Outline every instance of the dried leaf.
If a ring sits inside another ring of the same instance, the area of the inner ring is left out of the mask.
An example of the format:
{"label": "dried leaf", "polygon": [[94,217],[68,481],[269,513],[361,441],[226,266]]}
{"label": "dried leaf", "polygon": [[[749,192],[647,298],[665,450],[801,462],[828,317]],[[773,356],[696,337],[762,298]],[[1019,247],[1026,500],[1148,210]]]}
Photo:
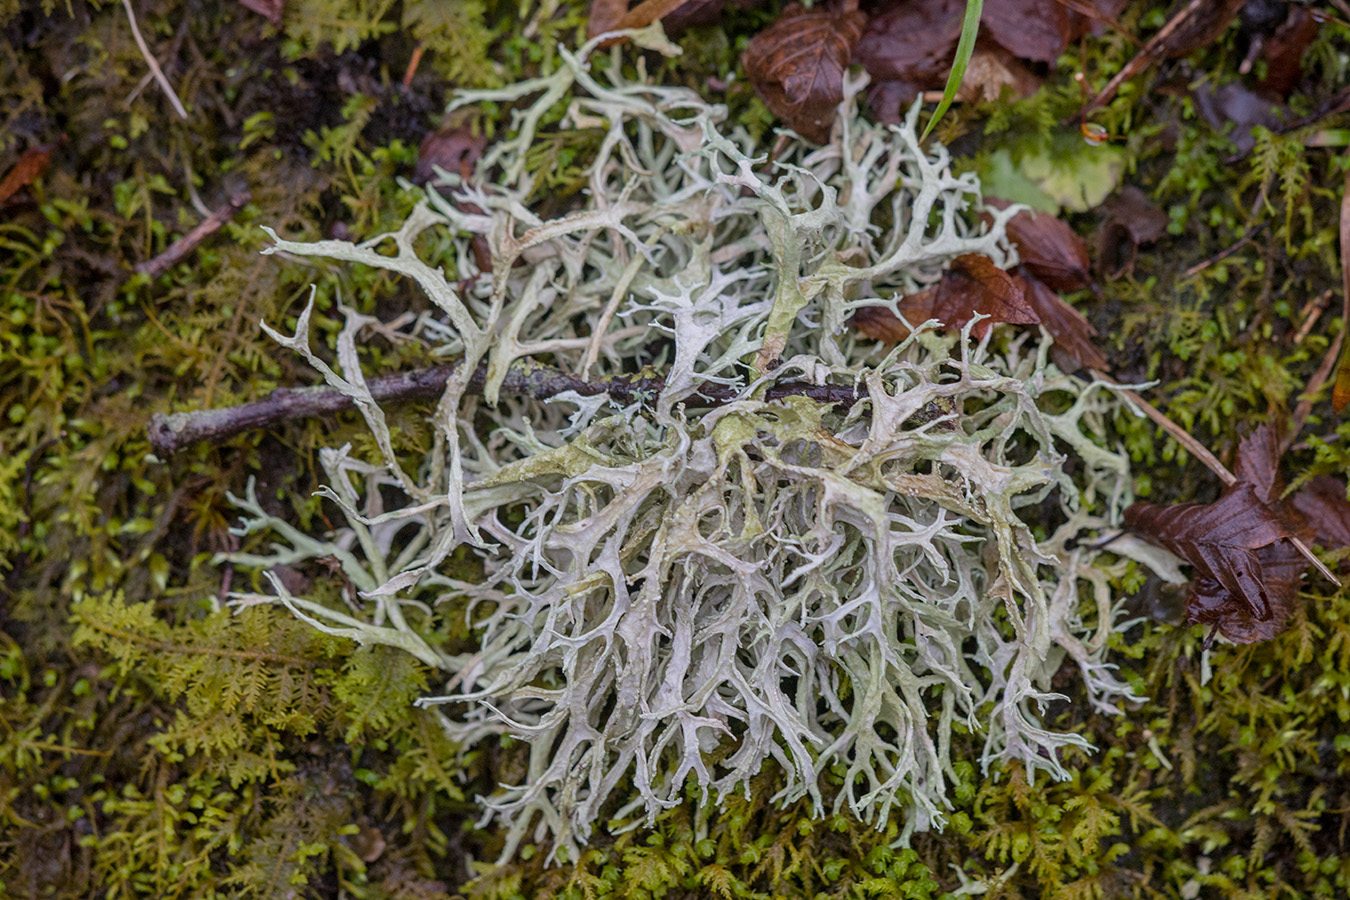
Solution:
{"label": "dried leaf", "polygon": [[970,61],[964,77],[954,99],[964,102],[992,102],[1000,99],[1005,89],[1010,90],[1014,99],[1024,98],[1036,92],[1041,84],[1041,79],[1006,50],[995,45],[987,49],[976,50]]}
{"label": "dried leaf", "polygon": [[[973,327],[972,334],[981,338],[993,323],[1037,324],[1040,320],[1027,302],[1022,282],[996,266],[987,256],[967,254],[954,258],[938,285],[904,297],[896,306],[904,320],[916,325],[934,318],[947,328],[962,328],[977,314],[988,316]],[[910,333],[902,320],[883,307],[871,307],[857,310],[850,322],[865,335],[876,340],[898,342]]]}
{"label": "dried leaf", "polygon": [[1065,5],[1072,9],[1070,40],[1076,40],[1085,34],[1100,36],[1111,30],[1119,32],[1125,31],[1117,20],[1128,4],[1128,0],[1066,0]]}
{"label": "dried leaf", "polygon": [[[1091,263],[1085,243],[1066,222],[1050,214],[1033,210],[1022,210],[1007,223],[1007,233],[1010,240],[1017,248],[1021,264],[1028,272],[1055,290],[1068,292],[1088,287],[1091,283],[1089,272]],[[1000,198],[985,196],[984,205],[1000,210],[1008,208],[1012,202]]]}
{"label": "dried leaf", "polygon": [[[1206,615],[1229,637],[1229,625],[1246,616],[1261,622],[1271,620],[1277,603],[1287,606],[1288,598],[1270,593],[1257,551],[1292,536],[1273,510],[1261,501],[1253,484],[1240,480],[1223,491],[1216,503],[1163,506],[1138,502],[1124,510],[1125,525],[1186,560],[1195,568],[1196,578],[1187,612]],[[1204,578],[1217,583],[1223,590],[1201,593]]]}
{"label": "dried leaf", "polygon": [[1206,0],[1185,9],[1169,22],[1169,26],[1176,23],[1159,48],[1160,55],[1173,59],[1183,57],[1210,44],[1221,35],[1236,16],[1246,0]]}
{"label": "dried leaf", "polygon": [[981,23],[986,34],[1018,58],[1053,63],[1067,46],[1072,34],[1072,20],[1069,10],[1058,0],[1000,0],[985,5]]}
{"label": "dried leaf", "polygon": [[1266,73],[1261,83],[1262,90],[1286,98],[1299,80],[1302,74],[1301,65],[1304,52],[1315,37],[1320,27],[1320,22],[1307,8],[1290,4],[1287,17],[1268,38],[1261,49],[1261,57],[1266,63]]}
{"label": "dried leaf", "polygon": [[475,134],[468,123],[445,130],[429,131],[420,144],[412,181],[418,185],[422,185],[434,178],[436,167],[468,179],[472,174],[476,163],[486,148],[486,136]]}
{"label": "dried leaf", "polygon": [[57,146],[56,142],[32,148],[25,152],[0,182],[0,204],[4,204],[10,197],[42,176],[49,166],[51,151]]}
{"label": "dried leaf", "polygon": [[822,9],[807,10],[793,3],[774,24],[751,40],[742,58],[746,72],[764,103],[795,131],[809,140],[819,143],[827,142],[837,106],[842,100],[842,79],[866,23],[866,15],[856,10],[839,12]]}
{"label": "dried leaf", "polygon": [[945,81],[960,34],[965,6],[964,0],[934,0],[930,2],[893,5],[871,17],[857,45],[854,61],[864,66],[874,82],[893,81],[911,82],[925,89],[938,89]]}
{"label": "dried leaf", "polygon": [[249,10],[265,17],[273,26],[280,27],[285,0],[239,0],[240,5]]}
{"label": "dried leaf", "polygon": [[1109,278],[1117,278],[1132,272],[1139,246],[1155,241],[1164,235],[1169,222],[1168,215],[1151,202],[1144,192],[1132,185],[1127,185],[1101,205],[1105,218],[1098,235],[1098,259],[1100,270]]}
{"label": "dried leaf", "polygon": [[1312,479],[1290,499],[1291,504],[1305,519],[1311,528],[1314,540],[1319,545],[1328,549],[1350,546],[1350,503],[1346,496],[1346,484],[1329,476],[1319,476]]}
{"label": "dried leaf", "polygon": [[1020,267],[1013,272],[1021,280],[1028,304],[1055,341],[1056,347],[1071,361],[1066,365],[1063,360],[1055,359],[1061,368],[1069,371],[1085,368],[1106,371],[1109,366],[1107,360],[1092,340],[1098,332],[1077,310],[1067,304],[1061,297],[1028,271]]}
{"label": "dried leaf", "polygon": [[1196,107],[1211,127],[1219,131],[1226,130],[1239,154],[1247,154],[1255,145],[1254,127],[1275,128],[1280,124],[1280,104],[1270,95],[1251,91],[1236,81],[1216,90],[1206,84],[1200,85],[1192,92]]}
{"label": "dried leaf", "polygon": [[[891,343],[898,343],[906,338],[911,332],[901,319],[885,307],[863,307],[855,311],[849,321],[852,326],[869,339]],[[926,321],[927,315],[917,321]]]}
{"label": "dried leaf", "polygon": [[[1025,299],[1022,284],[997,266],[987,257],[976,254],[967,254],[955,258],[936,289],[931,315],[950,328],[961,328],[978,313],[991,317],[976,324],[971,333],[982,338],[991,325],[998,322],[1017,324],[1035,324],[1040,321]],[[904,309],[907,298],[899,306]]]}
{"label": "dried leaf", "polygon": [[589,38],[610,31],[617,30],[620,22],[628,11],[628,0],[591,0],[587,25],[587,33]]}

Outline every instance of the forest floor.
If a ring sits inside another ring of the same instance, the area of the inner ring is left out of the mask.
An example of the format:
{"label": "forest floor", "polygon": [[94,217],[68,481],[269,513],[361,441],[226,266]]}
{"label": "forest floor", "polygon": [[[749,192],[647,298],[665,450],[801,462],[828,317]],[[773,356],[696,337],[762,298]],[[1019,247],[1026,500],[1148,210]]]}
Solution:
{"label": "forest floor", "polygon": [[[1142,574],[1120,586],[1132,628],[1116,636],[1110,658],[1146,701],[1117,718],[1076,702],[1072,678],[1054,686],[1071,697],[1049,720],[1088,738],[1096,752],[1066,752],[1070,781],[1030,783],[1018,767],[977,775],[978,744],[962,745],[948,826],[895,849],[896,822],[877,830],[842,813],[817,819],[806,802],[776,809],[773,771],[716,811],[690,803],[662,814],[655,826],[597,839],[579,862],[549,868],[534,844],[500,864],[501,829],[480,826],[478,797],[514,776],[523,758],[509,739],[461,752],[414,699],[436,690],[429,671],[405,655],[321,634],[279,609],[220,610],[227,593],[265,586],[212,557],[258,546],[230,531],[250,477],[266,510],[308,532],[328,529],[332,512],[317,499],[320,447],[372,444],[356,414],[294,420],[157,457],[146,432],[152,414],[229,406],[317,380],[313,371],[261,333],[260,319],[288,330],[316,284],[315,347],[329,347],[342,326],[337,302],[385,319],[429,308],[416,287],[387,273],[258,252],[270,244],[261,225],[296,239],[363,238],[397,228],[413,207],[418,163],[469,160],[507,128],[503,111],[441,117],[455,87],[496,87],[552,70],[563,47],[585,41],[589,9],[573,0],[362,3],[351,0],[148,1],[73,5],[0,3],[0,704],[0,895],[15,897],[925,897],[981,888],[990,897],[1347,897],[1350,888],[1350,592],[1310,573],[1273,639],[1205,648],[1207,628],[1185,625],[1185,592]],[[1136,1],[1071,41],[1063,28],[1050,47],[991,24],[965,93],[933,132],[992,194],[1031,204],[1068,222],[1090,253],[1090,284],[1065,295],[1095,329],[1109,371],[1123,383],[1157,382],[1144,396],[1231,467],[1241,437],[1266,422],[1291,431],[1281,471],[1292,488],[1350,472],[1350,420],[1331,411],[1331,363],[1343,325],[1340,245],[1350,129],[1346,88],[1350,41],[1346,4],[1223,3],[1222,30],[1147,62],[1081,124],[1084,105],[1185,5]],[[765,135],[795,113],[759,99],[775,59],[747,78],[740,53],[778,20],[783,5],[729,2],[713,24],[687,24],[681,57],[644,59],[650,77],[723,101],[749,133]],[[1132,459],[1135,495],[1156,503],[1213,502],[1223,484],[1172,436],[1124,411],[1113,426]],[[904,29],[864,3],[853,39],[871,71],[893,75],[872,97],[874,114],[893,117],[914,91],[941,91],[948,63],[898,79]],[[577,134],[541,149],[541,202],[559,212],[585,185],[574,157],[595,135]],[[433,363],[413,342],[371,342],[362,355],[369,370],[395,371]],[[427,442],[428,401],[399,406],[394,432],[405,451]],[[288,571],[295,584],[341,604],[339,576],[315,565]],[[820,110],[796,104],[803,134]],[[1320,551],[1334,569],[1347,553]]]}

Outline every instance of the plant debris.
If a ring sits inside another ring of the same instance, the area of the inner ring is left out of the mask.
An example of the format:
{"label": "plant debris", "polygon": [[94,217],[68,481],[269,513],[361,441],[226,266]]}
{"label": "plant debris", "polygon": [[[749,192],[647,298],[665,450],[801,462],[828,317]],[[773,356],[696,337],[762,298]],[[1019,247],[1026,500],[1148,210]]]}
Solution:
{"label": "plant debris", "polygon": [[843,78],[868,17],[856,9],[834,10],[823,7],[807,9],[795,3],[786,8],[775,23],[752,39],[742,57],[745,70],[766,105],[802,136],[819,144],[827,141],[837,108],[843,97]]}
{"label": "plant debris", "polygon": [[[1236,481],[1224,489],[1216,503],[1163,506],[1140,502],[1125,509],[1125,525],[1187,561],[1195,568],[1187,601],[1187,622],[1213,625],[1209,640],[1218,632],[1234,643],[1251,643],[1272,638],[1286,627],[1307,563],[1290,539],[1307,539],[1314,534],[1327,545],[1350,534],[1350,504],[1345,499],[1345,486],[1339,484],[1339,502],[1336,488],[1325,482],[1285,499],[1278,465],[1279,441],[1272,426],[1263,425],[1240,441],[1235,468]],[[1315,514],[1315,519],[1305,518],[1304,509]],[[1325,523],[1315,529],[1309,522]]]}

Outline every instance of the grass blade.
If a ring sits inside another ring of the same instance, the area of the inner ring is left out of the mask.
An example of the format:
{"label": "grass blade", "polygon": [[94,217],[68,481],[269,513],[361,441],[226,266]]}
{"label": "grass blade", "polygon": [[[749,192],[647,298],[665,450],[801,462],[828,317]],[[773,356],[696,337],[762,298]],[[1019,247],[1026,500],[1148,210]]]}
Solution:
{"label": "grass blade", "polygon": [[961,32],[952,67],[945,86],[942,98],[924,130],[921,140],[925,140],[952,103],[961,84],[974,50],[984,0],[967,0],[966,8]]}

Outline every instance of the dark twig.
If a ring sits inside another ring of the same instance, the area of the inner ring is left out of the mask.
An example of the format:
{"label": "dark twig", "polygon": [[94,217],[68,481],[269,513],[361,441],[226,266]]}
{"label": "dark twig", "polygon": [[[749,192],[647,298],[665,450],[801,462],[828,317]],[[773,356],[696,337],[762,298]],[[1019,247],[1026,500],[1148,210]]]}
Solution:
{"label": "dark twig", "polygon": [[250,191],[244,190],[232,196],[226,204],[216,209],[203,221],[168,247],[165,251],[153,258],[138,264],[135,268],[135,272],[154,278],[168,270],[181,261],[206,238],[219,229],[251,200]]}
{"label": "dark twig", "polygon": [[[157,456],[166,457],[202,440],[218,442],[250,430],[292,420],[337,413],[354,408],[351,398],[330,386],[275,389],[266,399],[227,408],[154,415],[148,427],[150,443]],[[664,389],[663,377],[622,376],[601,380],[586,380],[532,361],[518,360],[509,367],[501,390],[504,395],[524,395],[543,401],[571,391],[581,396],[608,395],[621,404],[650,401]],[[438,398],[460,363],[453,362],[441,366],[373,378],[366,381],[373,398],[381,403]],[[768,388],[765,397],[771,401],[799,395],[823,403],[850,406],[867,396],[865,389],[834,385],[817,385],[801,382],[781,382]],[[690,406],[715,407],[734,401],[741,393],[735,388],[708,384],[686,401]],[[481,393],[486,379],[486,362],[479,365],[467,384],[468,393]]]}
{"label": "dark twig", "polygon": [[1192,0],[1189,4],[1168,21],[1118,73],[1108,83],[1096,96],[1090,99],[1076,115],[1068,121],[1074,122],[1083,120],[1089,113],[1110,101],[1122,85],[1158,59],[1165,53],[1169,42],[1182,26],[1187,25],[1204,7],[1206,0]]}
{"label": "dark twig", "polygon": [[1260,222],[1250,228],[1233,244],[1211,257],[1189,268],[1179,276],[1181,280],[1189,278],[1234,254],[1251,241],[1253,237],[1267,226],[1268,222]]}

